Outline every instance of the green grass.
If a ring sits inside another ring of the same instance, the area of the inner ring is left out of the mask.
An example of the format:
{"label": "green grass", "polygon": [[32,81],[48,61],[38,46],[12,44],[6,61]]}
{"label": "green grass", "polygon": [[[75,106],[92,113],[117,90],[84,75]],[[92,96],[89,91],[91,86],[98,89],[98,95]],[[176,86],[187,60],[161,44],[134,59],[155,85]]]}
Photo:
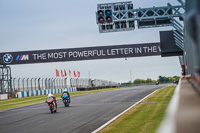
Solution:
{"label": "green grass", "polygon": [[139,104],[134,107],[119,118],[110,124],[98,133],[155,133],[165,114],[166,110],[174,92],[176,86],[169,86],[159,90],[155,93],[150,96]]}
{"label": "green grass", "polygon": [[[25,106],[26,105],[30,105],[32,104],[44,102],[46,99],[47,95],[43,95],[39,96],[34,96],[22,98],[17,98],[5,100],[1,100],[0,103],[0,111],[3,110],[9,109],[17,107]],[[80,91],[72,92],[71,91],[70,96],[85,95],[83,94],[95,93],[105,91],[119,89],[123,89],[121,88],[109,88],[105,89],[94,90],[88,91]],[[61,93],[57,94],[54,94],[54,96],[58,99],[62,98],[61,97]]]}

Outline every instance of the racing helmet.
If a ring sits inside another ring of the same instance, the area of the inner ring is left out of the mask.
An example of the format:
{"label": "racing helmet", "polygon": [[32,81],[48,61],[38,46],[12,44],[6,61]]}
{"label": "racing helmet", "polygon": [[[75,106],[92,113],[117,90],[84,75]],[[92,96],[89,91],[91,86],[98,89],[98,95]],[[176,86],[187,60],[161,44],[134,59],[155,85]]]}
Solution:
{"label": "racing helmet", "polygon": [[50,92],[48,95],[48,97],[52,97],[53,96]]}
{"label": "racing helmet", "polygon": [[67,93],[67,90],[64,90],[63,93]]}

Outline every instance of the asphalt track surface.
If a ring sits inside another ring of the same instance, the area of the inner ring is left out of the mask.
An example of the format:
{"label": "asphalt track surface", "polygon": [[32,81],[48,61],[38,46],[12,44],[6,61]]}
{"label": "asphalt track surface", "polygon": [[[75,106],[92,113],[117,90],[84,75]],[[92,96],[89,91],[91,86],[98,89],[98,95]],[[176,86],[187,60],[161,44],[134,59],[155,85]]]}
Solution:
{"label": "asphalt track surface", "polygon": [[51,114],[46,103],[41,103],[3,111],[0,112],[0,133],[7,133],[11,132],[18,133],[89,133],[95,130],[120,113],[149,94],[155,90],[167,86],[166,85],[157,85],[141,86],[109,91],[96,93],[77,96],[71,97],[71,102],[69,107],[65,107],[61,100],[57,100],[58,108],[58,113]]}

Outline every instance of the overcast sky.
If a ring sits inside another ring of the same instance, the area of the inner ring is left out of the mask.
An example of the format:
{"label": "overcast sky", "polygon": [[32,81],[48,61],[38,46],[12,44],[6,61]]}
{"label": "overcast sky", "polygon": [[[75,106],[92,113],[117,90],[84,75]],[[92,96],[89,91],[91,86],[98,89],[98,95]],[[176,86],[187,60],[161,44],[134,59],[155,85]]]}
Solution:
{"label": "overcast sky", "polygon": [[[95,11],[97,10],[97,4],[105,3],[122,2],[114,0],[56,0],[0,0],[0,52],[28,51],[33,50],[58,49],[63,48],[75,48],[82,47],[103,46],[127,44],[133,44],[159,42],[160,40],[159,35],[159,31],[169,30],[173,27],[137,29],[130,31],[106,33],[99,33],[96,21]],[[22,78],[33,77],[39,77],[56,78],[55,69],[63,69],[80,71],[82,78],[88,78],[90,73],[91,78],[110,80],[118,82],[126,82],[130,81],[130,70],[132,74],[132,80],[139,78],[145,79],[147,78],[158,79],[158,75],[165,76],[180,76],[181,71],[178,57],[168,57],[162,58],[158,56],[151,56],[147,57],[129,58],[126,61],[124,58],[116,59],[106,59],[83,61],[62,62],[38,64],[16,65],[11,66],[12,70],[12,77]],[[140,8],[158,6],[166,6],[169,1],[173,6],[179,3],[175,0],[132,0],[134,8]]]}

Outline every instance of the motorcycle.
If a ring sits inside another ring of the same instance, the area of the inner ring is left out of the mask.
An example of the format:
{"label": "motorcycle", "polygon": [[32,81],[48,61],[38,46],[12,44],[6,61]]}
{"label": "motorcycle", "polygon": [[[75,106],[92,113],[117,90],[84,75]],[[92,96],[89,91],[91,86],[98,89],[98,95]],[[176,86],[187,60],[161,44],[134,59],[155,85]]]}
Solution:
{"label": "motorcycle", "polygon": [[69,106],[70,100],[70,96],[68,92],[63,92],[62,96],[61,97],[63,102],[65,106],[65,107]]}
{"label": "motorcycle", "polygon": [[57,105],[55,99],[52,97],[47,97],[46,101],[45,101],[48,105],[51,112],[52,113],[53,113],[57,111]]}
{"label": "motorcycle", "polygon": [[157,85],[160,83],[157,81],[156,84]]}

